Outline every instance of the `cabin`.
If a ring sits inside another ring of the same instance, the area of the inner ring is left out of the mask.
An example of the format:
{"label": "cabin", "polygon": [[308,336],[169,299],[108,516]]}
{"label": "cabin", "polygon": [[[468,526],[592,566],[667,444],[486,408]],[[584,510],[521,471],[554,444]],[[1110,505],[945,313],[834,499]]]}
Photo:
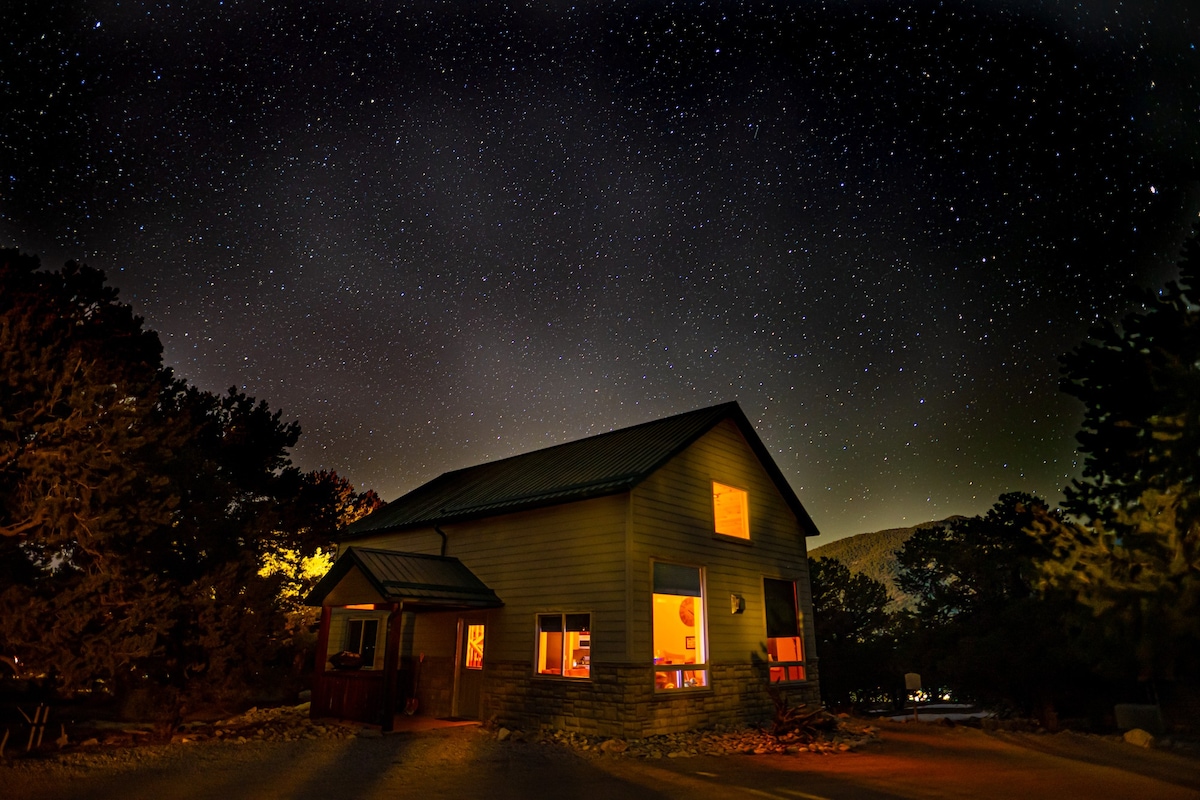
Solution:
{"label": "cabin", "polygon": [[776,691],[793,704],[820,702],[806,542],[818,530],[737,403],[726,403],[444,474],[343,529],[336,563],[306,599],[322,609],[311,714],[391,726],[400,711],[445,718],[477,719],[523,729],[555,728],[596,735],[632,738],[769,719]]}

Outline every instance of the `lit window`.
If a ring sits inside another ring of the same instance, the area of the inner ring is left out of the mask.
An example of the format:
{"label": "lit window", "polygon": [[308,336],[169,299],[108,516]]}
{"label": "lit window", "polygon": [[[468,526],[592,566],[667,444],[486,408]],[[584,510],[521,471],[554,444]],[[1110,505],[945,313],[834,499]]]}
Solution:
{"label": "lit window", "polygon": [[538,632],[537,674],[542,675],[553,675],[571,678],[590,678],[590,614],[578,614],[543,614],[537,616]]}
{"label": "lit window", "polygon": [[713,497],[715,528],[716,533],[745,539],[750,539],[748,515],[748,497],[746,491],[715,482],[713,482]]}
{"label": "lit window", "polygon": [[468,669],[479,670],[483,669],[483,655],[485,626],[481,624],[468,624],[467,629],[467,636],[464,666]]}
{"label": "lit window", "polygon": [[359,654],[362,660],[362,667],[366,669],[373,669],[377,641],[379,621],[378,619],[350,619],[347,624],[346,641],[342,650]]}
{"label": "lit window", "polygon": [[792,581],[764,578],[764,591],[770,683],[806,680],[803,646],[796,594],[796,583]]}
{"label": "lit window", "polygon": [[656,689],[667,690],[707,686],[707,656],[704,596],[700,568],[654,562],[652,603],[655,680]]}

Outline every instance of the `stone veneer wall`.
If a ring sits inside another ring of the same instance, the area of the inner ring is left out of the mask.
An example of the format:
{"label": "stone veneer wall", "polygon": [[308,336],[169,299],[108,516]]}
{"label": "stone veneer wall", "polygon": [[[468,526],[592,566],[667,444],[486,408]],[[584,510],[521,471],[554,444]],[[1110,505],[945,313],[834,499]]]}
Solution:
{"label": "stone veneer wall", "polygon": [[[530,662],[493,661],[485,665],[482,718],[516,728],[534,729],[545,727],[590,735],[635,738],[727,725],[750,724],[771,719],[774,706],[768,693],[765,664],[711,665],[709,689],[671,693],[655,692],[651,666],[593,663],[591,681],[534,677]],[[820,703],[815,665],[809,665],[809,682],[787,686],[785,693],[789,704]]]}

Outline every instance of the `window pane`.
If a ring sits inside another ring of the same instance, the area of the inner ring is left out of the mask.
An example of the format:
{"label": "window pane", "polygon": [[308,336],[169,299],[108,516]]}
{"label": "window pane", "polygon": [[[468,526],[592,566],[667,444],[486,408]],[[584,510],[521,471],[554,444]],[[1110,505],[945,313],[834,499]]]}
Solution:
{"label": "window pane", "polygon": [[344,649],[350,652],[360,653],[361,649],[363,625],[363,620],[359,619],[349,620],[347,627],[347,631]]}
{"label": "window pane", "polygon": [[543,631],[539,635],[539,654],[538,673],[545,674],[562,675],[563,633],[556,631]]}
{"label": "window pane", "polygon": [[653,592],[661,594],[683,595],[697,597],[701,596],[700,570],[697,568],[666,563],[656,562],[653,566]]}
{"label": "window pane", "polygon": [[720,534],[746,539],[750,539],[748,520],[748,501],[746,491],[715,482],[713,482],[713,493],[715,531]]}
{"label": "window pane", "polygon": [[783,637],[795,637],[799,632],[799,621],[796,601],[795,582],[766,578],[764,584],[767,634],[768,638]]}
{"label": "window pane", "polygon": [[787,665],[785,666],[772,666],[770,669],[770,682],[801,681],[805,680],[806,676],[804,666],[800,665]]}
{"label": "window pane", "polygon": [[573,615],[568,615],[568,632],[566,636],[566,659],[565,674],[571,677],[586,678],[590,676],[590,633],[586,632],[588,615],[577,615],[584,617],[584,631],[578,631],[570,629],[570,620]]}
{"label": "window pane", "polygon": [[654,563],[654,592],[652,596],[654,663],[658,668],[655,678],[657,689],[672,689],[707,685],[707,672],[703,669],[664,669],[672,665],[701,665],[707,661],[705,634],[705,603],[702,595],[700,568]]}
{"label": "window pane", "polygon": [[371,668],[374,664],[379,621],[375,619],[362,621],[362,640],[360,653],[361,653],[364,667]]}
{"label": "window pane", "polygon": [[538,615],[537,673],[544,675],[559,675],[572,678],[590,678],[590,614],[554,614],[550,615]]}
{"label": "window pane", "polygon": [[483,666],[484,628],[483,624],[468,624],[467,631],[466,651],[464,665],[467,669],[480,670]]}

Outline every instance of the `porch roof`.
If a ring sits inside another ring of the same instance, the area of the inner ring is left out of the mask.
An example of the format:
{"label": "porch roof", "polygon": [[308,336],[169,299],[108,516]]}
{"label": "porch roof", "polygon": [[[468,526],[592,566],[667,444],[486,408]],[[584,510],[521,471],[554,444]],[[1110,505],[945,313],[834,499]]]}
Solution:
{"label": "porch roof", "polygon": [[439,610],[500,607],[503,603],[496,594],[456,558],[350,546],[304,600],[309,606],[402,602],[407,606],[426,607]]}

